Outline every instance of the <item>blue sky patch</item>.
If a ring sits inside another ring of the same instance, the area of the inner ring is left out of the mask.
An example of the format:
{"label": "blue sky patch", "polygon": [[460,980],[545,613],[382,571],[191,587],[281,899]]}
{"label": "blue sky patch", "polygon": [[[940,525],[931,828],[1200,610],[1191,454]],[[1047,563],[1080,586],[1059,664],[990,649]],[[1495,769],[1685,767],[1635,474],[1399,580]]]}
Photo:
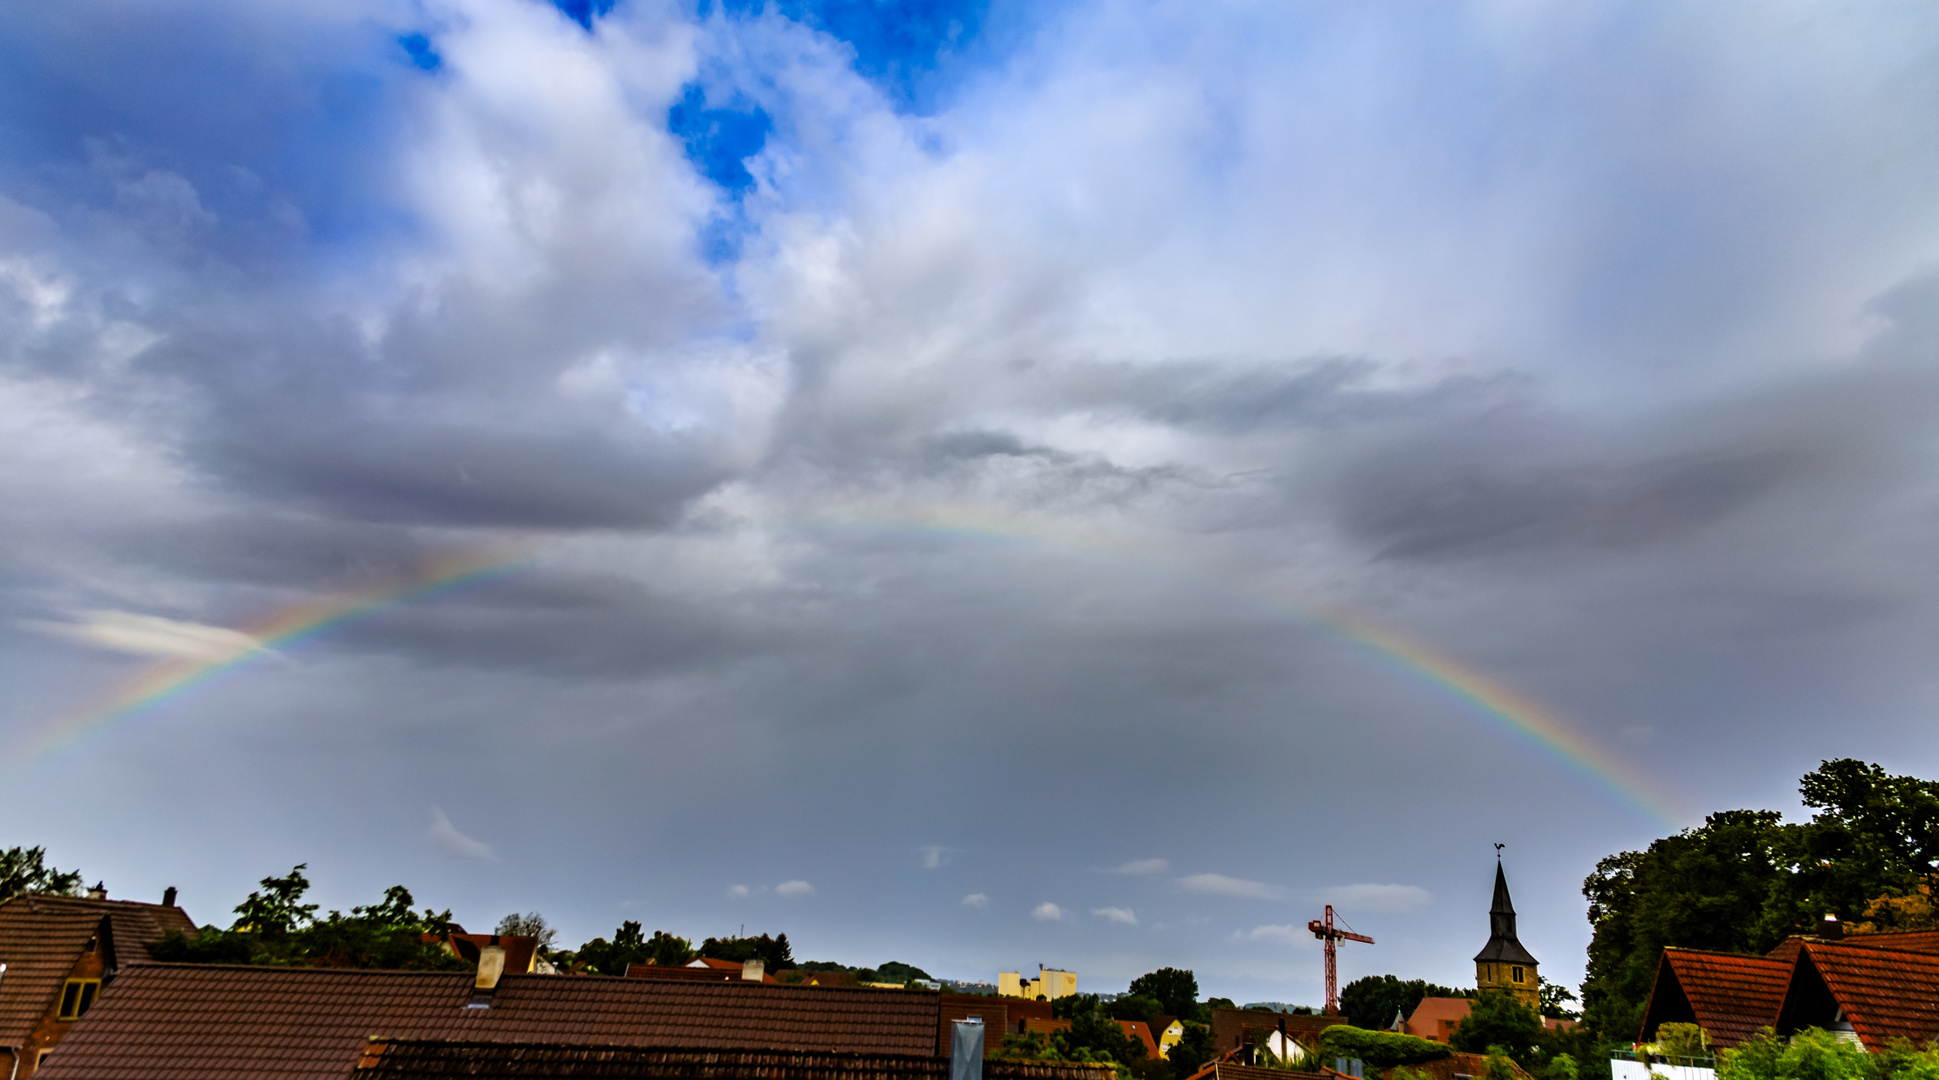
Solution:
{"label": "blue sky patch", "polygon": [[[993,59],[1000,46],[990,40],[1010,41],[1015,34],[989,34],[993,24],[1010,25],[1014,18],[993,18],[991,0],[773,0],[776,12],[840,39],[856,49],[856,71],[876,84],[903,110],[930,113],[963,72]],[[758,15],[769,6],[769,0],[720,0],[720,9],[732,15]],[[700,0],[699,12],[703,17],[713,10],[713,0]]]}
{"label": "blue sky patch", "polygon": [[436,71],[442,64],[441,58],[434,50],[427,36],[420,33],[414,33],[401,36],[398,41],[416,67],[426,71]]}
{"label": "blue sky patch", "polygon": [[737,198],[755,182],[745,165],[745,159],[761,151],[773,126],[769,114],[757,107],[746,110],[707,108],[704,90],[697,84],[689,84],[668,113],[668,130],[683,141],[687,155],[707,178]]}
{"label": "blue sky patch", "polygon": [[593,20],[609,13],[615,5],[616,0],[552,0],[553,5],[586,30],[591,31]]}

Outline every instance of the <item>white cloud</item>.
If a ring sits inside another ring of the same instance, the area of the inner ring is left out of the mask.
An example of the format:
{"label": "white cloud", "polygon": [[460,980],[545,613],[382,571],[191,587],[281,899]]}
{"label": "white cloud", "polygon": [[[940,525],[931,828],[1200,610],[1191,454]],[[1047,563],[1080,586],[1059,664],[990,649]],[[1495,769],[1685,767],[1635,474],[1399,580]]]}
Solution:
{"label": "white cloud", "polygon": [[1161,858],[1152,858],[1126,862],[1110,870],[1111,873],[1130,875],[1149,875],[1162,873],[1169,869],[1169,863],[1167,859]]}
{"label": "white cloud", "polygon": [[462,858],[490,862],[497,862],[497,856],[488,844],[465,835],[456,828],[439,806],[433,805],[431,823],[427,832],[428,838],[449,853]]}
{"label": "white cloud", "polygon": [[1318,891],[1319,896],[1339,908],[1354,909],[1376,912],[1400,912],[1418,909],[1432,903],[1433,897],[1427,890],[1418,886],[1393,884],[1357,884],[1332,887]]}
{"label": "white cloud", "polygon": [[740,899],[745,898],[750,895],[750,889],[744,885],[738,884],[731,887],[727,890],[727,896],[731,899]]}
{"label": "white cloud", "polygon": [[922,866],[927,869],[937,869],[948,861],[949,847],[939,846],[928,846],[918,849],[922,860]]}
{"label": "white cloud", "polygon": [[983,910],[987,909],[991,903],[990,896],[979,892],[966,895],[960,903],[965,906]]}
{"label": "white cloud", "polygon": [[777,886],[775,892],[784,897],[794,898],[812,895],[816,892],[810,883],[800,880],[789,880]]}
{"label": "white cloud", "polygon": [[87,611],[74,623],[24,619],[21,625],[38,632],[87,645],[135,655],[196,660],[232,659],[255,650],[269,651],[258,638],[243,632],[221,627],[115,610]]}
{"label": "white cloud", "polygon": [[1178,883],[1187,891],[1205,894],[1251,899],[1282,899],[1287,891],[1280,887],[1213,873],[1201,873],[1180,878]]}
{"label": "white cloud", "polygon": [[1304,948],[1312,946],[1315,941],[1310,931],[1301,925],[1287,924],[1268,924],[1257,926],[1249,931],[1240,931],[1234,934],[1234,940],[1249,941],[1264,941]]}
{"label": "white cloud", "polygon": [[1132,909],[1115,907],[1104,907],[1091,910],[1093,915],[1107,919],[1110,923],[1130,925],[1137,925],[1137,919]]}
{"label": "white cloud", "polygon": [[1043,902],[1032,911],[1032,917],[1040,921],[1056,921],[1064,918],[1066,912],[1053,902]]}

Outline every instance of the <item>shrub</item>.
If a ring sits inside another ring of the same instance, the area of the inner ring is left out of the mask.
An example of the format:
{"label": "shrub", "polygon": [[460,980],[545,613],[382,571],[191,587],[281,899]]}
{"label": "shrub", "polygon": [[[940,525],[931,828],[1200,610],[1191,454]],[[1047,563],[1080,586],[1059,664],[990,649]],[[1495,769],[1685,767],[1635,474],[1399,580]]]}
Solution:
{"label": "shrub", "polygon": [[1434,1041],[1409,1035],[1338,1025],[1324,1029],[1319,1042],[1318,1055],[1323,1063],[1340,1057],[1361,1059],[1367,1067],[1379,1069],[1418,1064],[1447,1057],[1450,1053],[1449,1047]]}

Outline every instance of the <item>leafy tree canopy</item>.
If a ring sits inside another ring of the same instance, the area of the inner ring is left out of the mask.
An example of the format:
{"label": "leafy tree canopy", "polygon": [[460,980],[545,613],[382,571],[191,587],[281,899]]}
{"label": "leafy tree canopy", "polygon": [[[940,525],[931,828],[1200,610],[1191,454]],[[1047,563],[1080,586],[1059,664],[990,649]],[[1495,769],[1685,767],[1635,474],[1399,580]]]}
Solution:
{"label": "leafy tree canopy", "polygon": [[705,939],[699,950],[700,957],[742,962],[752,959],[763,960],[766,972],[771,974],[790,969],[795,966],[787,935],[783,933],[772,937],[768,935]]}
{"label": "leafy tree canopy", "polygon": [[696,956],[689,940],[657,930],[650,938],[646,937],[639,922],[627,920],[616,930],[613,939],[597,938],[584,944],[574,953],[561,955],[560,960],[577,969],[605,975],[623,976],[628,966],[634,964],[656,964],[666,966],[683,966]]}
{"label": "leafy tree canopy", "polygon": [[1541,1015],[1548,1018],[1575,1019],[1579,1014],[1567,1007],[1577,1000],[1575,994],[1563,986],[1552,983],[1545,977],[1538,976],[1541,1008]]}
{"label": "leafy tree canopy", "polygon": [[1129,995],[1154,999],[1160,1004],[1160,1011],[1168,1015],[1187,1018],[1197,1017],[1197,1002],[1199,990],[1193,970],[1164,967],[1134,979],[1129,987]]}
{"label": "leafy tree canopy", "polygon": [[1135,994],[1126,994],[1102,1005],[1101,1010],[1104,1015],[1114,1020],[1151,1022],[1157,1015],[1165,1012],[1161,1002],[1155,998],[1142,996]]}
{"label": "leafy tree canopy", "polygon": [[1732,952],[1764,953],[1790,934],[1809,931],[1828,912],[1849,923],[1872,920],[1892,923],[1917,904],[1880,902],[1928,894],[1939,878],[1939,782],[1890,775],[1874,765],[1842,758],[1825,762],[1800,783],[1804,803],[1818,812],[1806,823],[1787,823],[1774,811],[1738,810],[1711,814],[1703,825],[1654,842],[1646,850],[1625,852],[1603,859],[1584,883],[1593,933],[1583,991],[1584,1021],[1609,1037],[1633,1038],[1664,946]]}
{"label": "leafy tree canopy", "polygon": [[1381,1069],[1418,1064],[1447,1057],[1450,1053],[1449,1047],[1435,1041],[1395,1032],[1378,1031],[1343,1025],[1325,1028],[1319,1039],[1317,1055],[1324,1064],[1341,1057],[1361,1059],[1368,1067]]}
{"label": "leafy tree canopy", "polygon": [[1391,974],[1361,977],[1348,983],[1340,992],[1341,1012],[1357,1027],[1376,1030],[1385,1029],[1391,1024],[1397,1012],[1403,1016],[1411,1015],[1425,997],[1466,997],[1469,993],[1420,980],[1402,980]]}
{"label": "leafy tree canopy", "polygon": [[25,894],[79,895],[83,877],[79,871],[61,871],[45,865],[45,850],[40,847],[27,848],[15,847],[0,851],[0,902]]}
{"label": "leafy tree canopy", "polygon": [[539,912],[534,911],[522,915],[516,912],[507,915],[499,921],[492,933],[505,936],[527,936],[537,939],[537,948],[542,954],[550,952],[558,933]]}
{"label": "leafy tree canopy", "polygon": [[1473,1000],[1470,1013],[1450,1035],[1449,1046],[1463,1052],[1484,1054],[1503,1053],[1525,1067],[1532,1067],[1545,1058],[1544,1047],[1546,1032],[1540,1016],[1512,995],[1497,991],[1480,993]]}
{"label": "leafy tree canopy", "polygon": [[227,931],[208,926],[191,936],[175,930],[148,948],[157,961],[426,970],[464,970],[470,965],[447,951],[438,940],[450,930],[450,911],[412,911],[413,897],[402,884],[389,888],[380,903],[352,908],[348,915],[333,910],[320,919],[315,916],[318,905],[301,903],[310,884],[302,873],[307,864],[298,864],[287,876],[266,878],[236,909],[237,919]]}

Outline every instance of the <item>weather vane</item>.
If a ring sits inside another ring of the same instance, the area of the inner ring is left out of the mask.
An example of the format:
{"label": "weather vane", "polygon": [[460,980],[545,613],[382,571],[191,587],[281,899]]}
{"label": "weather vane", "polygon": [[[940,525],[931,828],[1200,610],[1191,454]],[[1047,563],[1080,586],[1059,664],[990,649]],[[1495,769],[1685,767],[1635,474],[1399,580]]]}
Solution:
{"label": "weather vane", "polygon": [[1494,845],[1497,855],[1498,860],[1502,857],[1501,853],[1505,846],[1505,844],[1497,842]]}

